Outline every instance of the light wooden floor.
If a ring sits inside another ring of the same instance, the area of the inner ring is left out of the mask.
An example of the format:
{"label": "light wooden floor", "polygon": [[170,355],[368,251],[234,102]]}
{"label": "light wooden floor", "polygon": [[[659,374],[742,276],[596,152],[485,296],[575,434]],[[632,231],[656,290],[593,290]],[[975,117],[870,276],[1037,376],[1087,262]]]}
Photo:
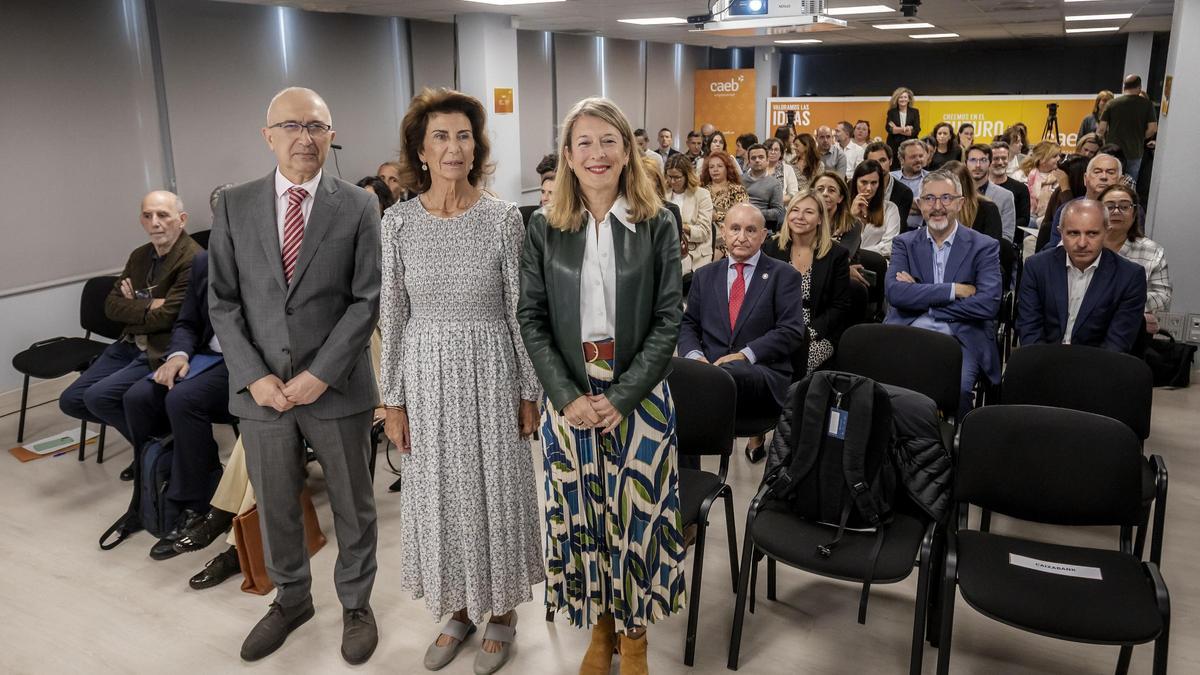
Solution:
{"label": "light wooden floor", "polygon": [[[72,455],[21,464],[6,453],[0,475],[0,673],[220,673],[249,670],[265,673],[324,673],[351,670],[340,658],[341,616],[331,578],[336,551],[329,508],[316,468],[316,504],[330,544],[312,560],[317,617],[298,630],[278,653],[255,665],[241,664],[237,654],[244,635],[265,610],[269,599],[239,592],[236,578],[208,591],[194,592],[185,583],[222,545],[157,563],[147,556],[153,538],[141,532],[110,553],[99,550],[96,538],[126,508],[130,487],[116,478],[131,456],[128,444],[110,434],[105,464],[78,463]],[[747,616],[740,671],[747,673],[901,673],[907,670],[916,573],[904,583],[873,588],[867,626],[855,623],[858,588],[780,567],[778,603],[765,601],[761,584],[757,614]],[[1171,479],[1163,572],[1172,595],[1171,671],[1177,673],[1200,673],[1200,643],[1195,626],[1200,615],[1200,556],[1196,556],[1200,521],[1200,388],[1176,391],[1157,390],[1151,449],[1166,457]],[[1066,643],[1023,633],[983,618],[959,601],[956,617],[952,670],[957,673],[1109,673],[1114,667],[1118,649]],[[391,480],[384,461],[375,485],[380,521],[379,572],[372,603],[381,627],[381,645],[363,672],[422,673],[422,653],[438,627],[421,604],[399,591],[399,498],[385,491]],[[714,509],[707,553],[695,673],[724,673],[732,610],[723,516]],[[533,590],[536,600],[520,608],[517,652],[504,673],[575,673],[589,635],[562,622],[545,623],[540,585]],[[687,615],[681,614],[650,628],[651,672],[683,674],[682,645]],[[738,528],[762,471],[738,455],[731,474],[737,500]],[[33,439],[72,426],[53,403],[31,410],[26,438]],[[474,638],[445,673],[469,673],[478,640]],[[1132,672],[1149,673],[1152,648],[1135,649]],[[10,444],[16,437],[17,415],[0,418],[0,437]],[[33,403],[53,399],[65,381],[41,387],[30,396]],[[1071,539],[1096,543],[1110,541],[1111,531],[1074,533]],[[926,649],[925,673],[933,673],[937,651]],[[15,396],[0,401],[0,414],[16,408]],[[1029,528],[998,522],[997,530],[1028,532]],[[222,447],[227,453],[232,441],[228,428],[221,428]]]}

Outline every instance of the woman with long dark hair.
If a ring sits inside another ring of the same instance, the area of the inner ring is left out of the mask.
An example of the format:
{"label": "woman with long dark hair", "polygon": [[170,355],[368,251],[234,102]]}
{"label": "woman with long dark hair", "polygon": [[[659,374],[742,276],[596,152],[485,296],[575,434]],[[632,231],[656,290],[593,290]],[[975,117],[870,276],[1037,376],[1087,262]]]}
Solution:
{"label": "woman with long dark hair", "polygon": [[952,125],[946,122],[939,122],[933,129],[931,136],[934,148],[929,162],[925,168],[929,171],[935,171],[947,162],[961,159],[962,153],[958,145]]}
{"label": "woman with long dark hair", "polygon": [[900,221],[898,209],[891,201],[885,199],[883,187],[886,175],[879,163],[874,160],[865,160],[855,169],[850,184],[851,196],[850,213],[862,226],[861,249],[874,252],[886,259],[890,259],[892,241],[900,232]]}

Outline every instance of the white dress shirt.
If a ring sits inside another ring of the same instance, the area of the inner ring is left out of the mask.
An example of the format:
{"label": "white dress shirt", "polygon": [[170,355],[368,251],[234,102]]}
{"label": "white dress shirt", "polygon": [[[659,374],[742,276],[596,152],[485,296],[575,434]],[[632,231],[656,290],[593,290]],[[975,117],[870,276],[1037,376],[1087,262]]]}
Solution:
{"label": "white dress shirt", "polygon": [[884,221],[882,226],[878,227],[863,222],[860,248],[873,251],[890,260],[893,239],[900,234],[900,219],[898,209],[894,203],[885,199],[884,204]]}
{"label": "white dress shirt", "polygon": [[842,150],[846,157],[846,171],[845,176],[847,180],[851,179],[855,168],[864,160],[865,148],[851,141]]}
{"label": "white dress shirt", "polygon": [[627,202],[619,196],[608,213],[599,223],[589,211],[586,227],[586,240],[581,272],[580,304],[581,342],[593,342],[615,337],[616,281],[615,252],[611,224],[613,218],[631,232],[636,232],[635,224],[629,221]]}
{"label": "white dress shirt", "polygon": [[300,205],[304,220],[305,227],[307,228],[314,203],[316,191],[321,179],[323,171],[319,170],[313,178],[298,186],[283,176],[278,167],[275,176],[276,210],[276,219],[278,239],[281,251],[283,244],[286,212],[289,204],[288,190],[293,187],[300,187],[306,191],[307,195]]}
{"label": "white dress shirt", "polygon": [[1066,267],[1068,290],[1068,318],[1063,337],[1062,344],[1070,344],[1073,330],[1083,300],[1096,270],[1099,266],[1102,255],[1098,256],[1085,270],[1081,271],[1073,265],[1068,254],[1066,258]]}

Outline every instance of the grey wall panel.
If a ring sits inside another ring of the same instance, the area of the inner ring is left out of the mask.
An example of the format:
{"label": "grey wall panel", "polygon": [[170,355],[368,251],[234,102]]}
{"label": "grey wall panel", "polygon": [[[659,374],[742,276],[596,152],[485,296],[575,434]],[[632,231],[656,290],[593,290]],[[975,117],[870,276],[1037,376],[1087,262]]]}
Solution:
{"label": "grey wall panel", "polygon": [[552,69],[553,37],[551,33],[538,31],[517,31],[519,88],[517,95],[520,114],[521,151],[521,183],[523,191],[538,188],[539,182],[535,167],[544,154],[555,152],[557,123],[553,90],[553,73]]}
{"label": "grey wall panel", "polygon": [[611,99],[620,107],[635,129],[643,126],[645,113],[645,43],[640,41],[604,38],[604,60],[602,66],[605,96]]}
{"label": "grey wall panel", "polygon": [[554,34],[556,95],[560,121],[569,111],[575,103],[584,98],[603,95],[605,91],[601,78],[601,65],[603,61],[603,46],[600,40],[594,37],[563,34]]}
{"label": "grey wall panel", "polygon": [[[449,23],[409,20],[409,29],[412,62],[413,92],[418,93],[424,88],[455,87],[455,26]],[[469,68],[472,64],[462,64],[461,68]]]}
{"label": "grey wall panel", "polygon": [[149,190],[165,187],[152,63],[142,2],[46,0],[37,2],[4,2],[0,27],[0,163],[0,236],[6,244],[0,248],[0,293],[121,267],[132,248],[147,240],[137,221],[141,196]]}

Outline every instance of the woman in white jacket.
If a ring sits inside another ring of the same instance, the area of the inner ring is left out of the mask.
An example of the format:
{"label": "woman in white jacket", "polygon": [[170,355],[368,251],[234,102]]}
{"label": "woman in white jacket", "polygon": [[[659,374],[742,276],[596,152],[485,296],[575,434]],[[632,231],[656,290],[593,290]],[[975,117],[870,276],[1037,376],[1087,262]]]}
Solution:
{"label": "woman in white jacket", "polygon": [[686,275],[712,261],[713,250],[712,246],[713,238],[712,224],[713,204],[709,191],[701,186],[689,160],[682,153],[671,157],[666,163],[665,173],[668,187],[667,199],[678,206],[681,213],[684,238],[687,244],[687,255],[682,256],[682,273]]}

